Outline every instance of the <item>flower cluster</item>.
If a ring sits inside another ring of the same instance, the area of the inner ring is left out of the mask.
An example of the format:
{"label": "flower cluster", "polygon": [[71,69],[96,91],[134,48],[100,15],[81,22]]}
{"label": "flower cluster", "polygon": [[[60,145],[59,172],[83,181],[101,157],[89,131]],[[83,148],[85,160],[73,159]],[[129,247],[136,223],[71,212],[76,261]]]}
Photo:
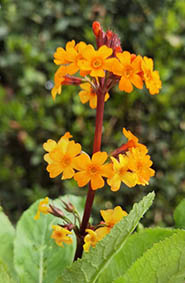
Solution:
{"label": "flower cluster", "polygon": [[116,34],[109,30],[105,33],[98,22],[93,22],[93,30],[96,40],[97,50],[90,44],[83,42],[76,43],[74,40],[67,42],[65,48],[58,47],[54,55],[54,63],[59,66],[54,77],[54,86],[51,93],[54,100],[57,94],[61,94],[63,85],[75,85],[80,86],[81,90],[79,96],[82,103],[88,103],[91,108],[96,110],[95,132],[93,146],[93,153],[91,158],[86,152],[82,151],[82,146],[74,141],[71,134],[67,132],[57,141],[49,139],[43,145],[44,150],[47,152],[44,156],[44,160],[48,163],[47,168],[50,177],[54,178],[60,175],[62,180],[74,178],[80,188],[88,184],[88,189],[86,202],[82,220],[75,208],[72,204],[63,202],[64,208],[73,217],[67,218],[62,210],[49,203],[49,199],[47,197],[39,203],[38,210],[34,218],[35,220],[39,219],[40,213],[47,214],[49,213],[58,218],[63,222],[52,226],[53,230],[51,237],[55,240],[56,244],[63,247],[63,243],[68,244],[72,243],[71,235],[73,230],[77,239],[77,247],[75,256],[75,260],[82,256],[82,250],[88,251],[90,246],[95,247],[97,242],[104,238],[110,232],[114,225],[120,221],[127,214],[119,205],[113,209],[103,210],[100,211],[103,220],[100,224],[93,226],[89,223],[89,219],[94,198],[95,191],[103,187],[106,183],[113,192],[118,191],[123,183],[130,188],[139,185],[144,186],[148,184],[151,177],[154,176],[155,171],[151,168],[152,164],[147,147],[139,142],[138,138],[130,131],[123,128],[123,135],[127,138],[127,142],[122,145],[109,154],[105,151],[101,151],[101,142],[103,122],[104,103],[110,98],[109,92],[117,83],[120,90],[129,93],[133,91],[134,87],[141,89],[145,85],[151,95],[158,94],[161,87],[161,82],[158,71],[154,70],[153,59],[144,56],[133,54],[128,51],[122,49],[119,38]]}
{"label": "flower cluster", "polygon": [[90,246],[95,247],[97,242],[98,242],[102,239],[108,234],[109,234],[111,230],[114,226],[117,223],[125,216],[127,216],[127,212],[123,210],[122,209],[120,206],[118,206],[113,209],[104,210],[100,210],[101,215],[104,220],[105,221],[102,221],[100,226],[103,226],[94,230],[90,229],[86,229],[87,234],[86,235],[84,238],[84,243],[83,247],[85,252],[89,251]]}
{"label": "flower cluster", "polygon": [[133,187],[137,184],[142,185],[147,185],[149,180],[154,174],[154,170],[150,168],[152,164],[150,157],[147,153],[148,151],[146,147],[138,142],[138,138],[124,128],[122,133],[128,138],[128,142],[118,149],[114,151],[110,157],[110,161],[106,162],[109,156],[106,152],[97,152],[92,155],[91,159],[87,153],[81,151],[81,145],[69,139],[72,137],[68,131],[58,142],[50,139],[43,146],[48,153],[44,155],[44,159],[48,162],[47,170],[52,178],[56,177],[62,173],[62,179],[69,179],[73,177],[77,182],[79,187],[83,187],[90,182],[92,190],[96,190],[103,187],[105,183],[104,179],[107,178],[107,182],[112,191],[118,191],[122,182],[129,187]]}
{"label": "flower cluster", "polygon": [[[52,90],[52,96],[55,100],[56,95],[61,93],[62,85],[79,85],[82,89],[79,94],[81,102],[85,103],[89,101],[90,108],[96,108],[97,104],[97,91],[103,80],[103,86],[105,91],[105,102],[109,97],[108,91],[116,84],[119,83],[119,89],[128,93],[132,92],[134,86],[139,89],[143,89],[143,81],[146,87],[152,95],[158,94],[161,87],[161,82],[158,71],[153,71],[153,60],[144,56],[143,59],[140,55],[132,54],[127,51],[122,51],[119,38],[116,34],[109,30],[105,34],[98,22],[94,22],[93,29],[96,39],[98,48],[96,51],[93,46],[84,42],[80,42],[76,44],[74,40],[67,42],[65,49],[59,46],[54,54],[54,63],[60,66],[55,74],[54,82],[54,86]],[[73,76],[77,73],[81,76]]]}
{"label": "flower cluster", "polygon": [[[127,216],[127,212],[123,210],[119,205],[113,209],[101,210],[100,209],[100,213],[104,221],[101,221],[98,225],[94,227],[92,226],[86,229],[86,234],[84,238],[84,243],[83,248],[85,252],[89,251],[90,246],[95,247],[97,242],[104,238],[108,234],[109,234],[114,225],[120,221],[124,216]],[[54,239],[56,244],[61,247],[64,247],[63,243],[68,244],[72,244],[73,240],[70,235],[72,235],[71,231],[74,227],[71,221],[66,217],[65,217],[63,212],[58,208],[53,205],[49,204],[49,199],[47,196],[45,199],[40,201],[38,206],[38,210],[34,218],[37,221],[40,217],[40,213],[46,214],[49,213],[53,215],[62,219],[65,224],[61,224],[53,225],[52,226],[53,231],[50,238]],[[77,213],[71,203],[67,203],[63,202],[65,210],[73,214],[75,218],[80,216],[75,215]]]}

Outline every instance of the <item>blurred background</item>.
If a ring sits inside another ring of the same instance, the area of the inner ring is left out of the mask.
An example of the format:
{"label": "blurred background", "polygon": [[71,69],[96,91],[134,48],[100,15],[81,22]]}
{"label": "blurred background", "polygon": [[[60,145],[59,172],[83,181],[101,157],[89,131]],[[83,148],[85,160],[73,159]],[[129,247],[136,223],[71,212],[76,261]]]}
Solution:
{"label": "blurred background", "polygon": [[116,88],[112,90],[111,97],[105,105],[105,117],[102,150],[110,152],[126,141],[122,136],[122,127],[129,129],[148,147],[156,174],[151,180],[149,186],[144,187],[140,186],[130,189],[123,185],[119,192],[113,194],[107,186],[103,189],[97,191],[95,201],[93,213],[98,222],[98,209],[110,208],[119,205],[129,211],[134,202],[139,200],[150,191],[155,190],[156,198],[151,210],[147,214],[144,220],[144,225],[155,225],[168,226],[173,225],[173,210],[185,194],[185,60],[185,1],[159,0],[127,0],[123,1],[115,0],[100,1],[76,0],[1,0],[0,5],[0,177],[0,204],[11,219],[15,223],[26,208],[36,200],[47,195],[53,198],[69,193],[85,196],[88,189],[77,187],[75,181],[61,181],[59,177],[51,180],[46,171],[46,164],[43,160],[44,151],[41,145],[49,138],[58,140],[66,131],[70,131],[76,141],[82,144],[84,150],[91,154],[94,131],[95,111],[90,109],[88,105],[82,105],[78,95],[78,87],[64,86],[62,94],[53,101],[50,92],[53,85],[53,77],[57,67],[53,62],[53,54],[58,46],[65,46],[66,42],[73,39],[77,42],[82,40],[95,45],[94,38],[91,27],[93,21],[99,20],[105,30],[110,29],[119,34],[123,49],[134,53],[153,58],[155,63],[155,69],[159,70],[163,85],[160,95],[151,96],[147,90],[137,90],[130,94],[122,93]]}

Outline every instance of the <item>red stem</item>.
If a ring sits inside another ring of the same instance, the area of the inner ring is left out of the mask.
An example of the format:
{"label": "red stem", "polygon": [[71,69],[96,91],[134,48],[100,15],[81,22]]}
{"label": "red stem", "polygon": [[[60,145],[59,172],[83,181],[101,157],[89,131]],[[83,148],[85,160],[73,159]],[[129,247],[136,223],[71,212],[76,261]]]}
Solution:
{"label": "red stem", "polygon": [[[101,150],[102,129],[103,125],[104,105],[104,98],[105,94],[102,91],[102,89],[98,89],[97,94],[97,101],[96,116],[95,131],[93,147],[93,153],[94,153]],[[94,192],[91,188],[90,182],[89,185],[86,201],[83,217],[81,226],[80,231],[80,236],[82,236],[81,240],[82,239],[83,239],[89,220],[93,203],[95,194],[95,190]],[[77,242],[77,248],[74,260],[78,259],[76,258],[81,258],[83,251],[83,244],[84,242],[82,240]]]}

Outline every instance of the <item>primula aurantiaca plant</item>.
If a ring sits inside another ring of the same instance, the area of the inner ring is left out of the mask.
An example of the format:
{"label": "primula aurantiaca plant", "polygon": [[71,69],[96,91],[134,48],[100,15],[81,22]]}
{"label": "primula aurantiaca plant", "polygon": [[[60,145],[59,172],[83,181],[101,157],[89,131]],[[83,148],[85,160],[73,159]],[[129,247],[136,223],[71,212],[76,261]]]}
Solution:
{"label": "primula aurantiaca plant", "polygon": [[91,156],[86,152],[84,152],[81,145],[73,140],[71,135],[68,131],[57,141],[49,139],[43,145],[45,152],[44,159],[48,163],[47,168],[50,177],[53,178],[60,176],[62,180],[74,178],[78,187],[83,187],[88,186],[86,202],[82,220],[74,206],[70,203],[63,202],[65,210],[74,215],[74,223],[71,222],[60,209],[50,204],[47,197],[40,202],[35,219],[39,219],[41,213],[45,214],[49,213],[63,220],[57,225],[53,225],[53,232],[51,236],[55,241],[57,245],[62,247],[66,244],[72,244],[72,240],[71,235],[73,230],[77,239],[77,246],[75,259],[81,257],[83,251],[88,252],[90,247],[95,247],[96,243],[106,236],[115,224],[120,221],[123,217],[127,217],[127,213],[119,205],[113,209],[103,210],[100,211],[103,221],[94,226],[89,223],[91,211],[96,190],[103,188],[105,186],[115,192],[119,190],[122,183],[130,188],[140,185],[144,186],[149,184],[149,180],[154,175],[155,171],[151,168],[152,164],[147,147],[139,142],[139,139],[129,130],[122,128],[123,134],[128,140],[126,144],[124,144],[110,153],[101,150],[102,128],[103,124],[104,104],[110,97],[109,92],[111,88],[118,84],[119,90],[128,93],[132,92],[134,88],[142,89],[145,85],[151,95],[158,94],[161,87],[161,82],[158,71],[154,70],[153,59],[130,53],[129,51],[122,50],[118,36],[110,30],[104,32],[98,22],[93,22],[93,31],[96,38],[97,48],[95,49],[92,45],[81,42],[77,43],[73,40],[67,43],[65,48],[58,47],[54,55],[54,63],[59,66],[54,78],[54,86],[52,90],[52,96],[55,100],[57,94],[61,94],[63,85],[76,85],[80,87],[79,96],[82,103],[88,103],[91,108],[96,110],[95,132],[94,136],[93,151]]}

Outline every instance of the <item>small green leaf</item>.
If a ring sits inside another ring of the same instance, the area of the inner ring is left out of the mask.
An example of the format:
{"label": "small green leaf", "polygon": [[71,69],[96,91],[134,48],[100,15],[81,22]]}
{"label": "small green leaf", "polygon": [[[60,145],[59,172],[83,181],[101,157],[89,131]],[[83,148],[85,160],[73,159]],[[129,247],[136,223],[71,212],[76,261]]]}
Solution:
{"label": "small green leaf", "polygon": [[176,208],[174,214],[174,218],[176,227],[185,229],[185,199],[183,199]]}
{"label": "small green leaf", "polygon": [[119,277],[123,275],[131,266],[138,258],[142,256],[144,252],[153,246],[153,244],[165,239],[165,238],[170,236],[177,232],[178,230],[173,229],[161,228],[151,228],[147,229],[144,229],[130,236],[128,240],[121,250],[114,257],[102,274],[97,282],[102,283],[112,283],[114,279]]}
{"label": "small green leaf", "polygon": [[14,281],[11,277],[8,272],[8,268],[4,262],[0,260],[0,282],[3,283],[14,283],[17,281]]}
{"label": "small green leaf", "polygon": [[137,260],[125,274],[121,277],[113,281],[115,283],[131,283],[135,282],[140,283],[185,283],[185,231],[181,230],[176,233],[170,237],[158,243],[154,244],[152,248],[145,252],[143,256]]}
{"label": "small green leaf", "polygon": [[[15,267],[18,274],[20,276],[21,282],[30,283],[48,283],[55,282],[56,279],[62,271],[67,265],[71,264],[74,256],[75,246],[76,244],[74,240],[72,245],[65,245],[64,243],[64,248],[56,245],[55,241],[51,239],[52,227],[53,224],[61,223],[61,221],[55,217],[49,214],[45,215],[41,214],[40,220],[34,220],[34,216],[37,210],[39,201],[37,201],[27,210],[23,214],[21,218],[18,223],[16,231],[15,248]],[[66,196],[62,198],[66,203],[69,199],[79,210],[80,206],[82,212],[82,199],[74,196]],[[61,200],[57,200],[53,203],[62,204]],[[66,216],[74,218],[70,213]]]}
{"label": "small green leaf", "polygon": [[0,257],[7,266],[8,267],[8,271],[13,275],[15,274],[15,272],[13,264],[13,243],[15,236],[15,230],[8,218],[3,212],[4,211],[0,210]]}
{"label": "small green leaf", "polygon": [[154,198],[154,193],[149,193],[143,200],[138,203],[134,205],[132,210],[127,217],[125,217],[117,224],[114,227],[108,235],[101,241],[97,244],[95,248],[91,248],[88,253],[84,253],[83,258],[78,260],[72,264],[71,268],[66,268],[61,277],[61,281],[58,280],[58,282],[66,282],[64,283],[72,282],[79,283],[92,282],[96,282],[100,275],[108,265],[112,259],[120,250],[126,242],[129,236],[133,231],[136,227],[139,221],[151,205]]}

